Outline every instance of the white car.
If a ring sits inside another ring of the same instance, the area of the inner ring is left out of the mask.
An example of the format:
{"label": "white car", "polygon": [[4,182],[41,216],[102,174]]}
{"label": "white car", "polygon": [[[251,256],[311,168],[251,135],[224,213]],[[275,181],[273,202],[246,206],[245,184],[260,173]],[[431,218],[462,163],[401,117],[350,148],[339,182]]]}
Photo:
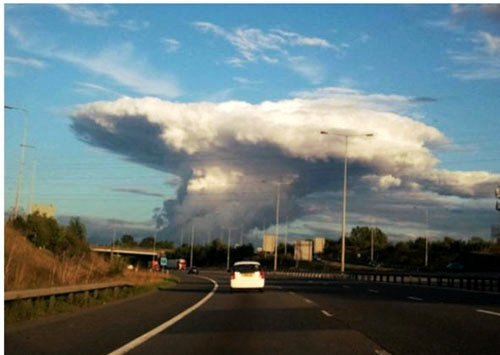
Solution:
{"label": "white car", "polygon": [[230,283],[230,291],[238,289],[257,289],[261,292],[265,291],[264,290],[265,282],[265,276],[264,272],[261,267],[260,263],[255,261],[242,261],[234,263],[234,264],[231,270]]}

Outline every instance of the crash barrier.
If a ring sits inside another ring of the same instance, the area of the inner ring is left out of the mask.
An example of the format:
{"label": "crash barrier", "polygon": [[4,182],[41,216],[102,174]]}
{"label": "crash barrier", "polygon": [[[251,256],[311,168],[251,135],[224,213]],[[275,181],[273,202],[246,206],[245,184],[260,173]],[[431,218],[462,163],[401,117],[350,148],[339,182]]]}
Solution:
{"label": "crash barrier", "polygon": [[422,285],[444,287],[472,290],[486,292],[500,292],[500,277],[489,277],[474,275],[446,274],[429,274],[395,273],[363,273],[356,272],[352,273],[349,273],[349,279],[357,281],[382,282],[389,283],[395,283],[415,285]]}
{"label": "crash barrier", "polygon": [[7,303],[15,301],[24,300],[30,302],[33,300],[44,299],[49,299],[49,308],[55,304],[56,298],[59,296],[66,297],[67,301],[71,302],[76,294],[83,294],[86,301],[91,297],[97,298],[100,291],[112,290],[113,296],[117,296],[122,288],[134,287],[134,283],[119,281],[113,281],[115,282],[100,283],[81,285],[67,286],[46,288],[14,291],[8,291],[4,293],[4,302]]}
{"label": "crash barrier", "polygon": [[487,292],[500,292],[500,277],[489,277],[473,275],[447,274],[431,274],[409,273],[371,273],[367,272],[329,273],[293,272],[268,272],[268,276],[294,277],[307,278],[330,279],[375,282],[394,283],[414,285],[422,285],[455,288]]}

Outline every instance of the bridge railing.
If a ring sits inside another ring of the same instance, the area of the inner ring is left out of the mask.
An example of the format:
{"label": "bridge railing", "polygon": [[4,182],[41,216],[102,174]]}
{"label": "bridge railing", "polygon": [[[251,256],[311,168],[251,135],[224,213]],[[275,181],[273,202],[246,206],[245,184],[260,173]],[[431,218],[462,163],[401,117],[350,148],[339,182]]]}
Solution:
{"label": "bridge railing", "polygon": [[404,273],[400,272],[392,273],[361,272],[331,273],[298,272],[278,271],[276,272],[268,272],[267,274],[271,276],[311,278],[322,279],[328,279],[347,280],[371,282],[396,283],[414,285],[422,285],[442,287],[454,288],[487,292],[500,292],[500,276],[487,276],[460,274],[435,274],[413,273]]}

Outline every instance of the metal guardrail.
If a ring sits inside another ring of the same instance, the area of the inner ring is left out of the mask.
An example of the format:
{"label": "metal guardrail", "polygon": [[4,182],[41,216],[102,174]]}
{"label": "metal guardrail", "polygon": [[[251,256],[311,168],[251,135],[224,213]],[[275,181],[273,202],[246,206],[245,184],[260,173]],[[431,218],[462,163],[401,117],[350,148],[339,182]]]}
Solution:
{"label": "metal guardrail", "polygon": [[454,274],[424,274],[402,273],[364,273],[357,272],[353,273],[349,273],[349,278],[353,280],[360,281],[395,283],[415,285],[422,285],[444,287],[479,291],[486,292],[500,292],[500,277],[489,277]]}
{"label": "metal guardrail", "polygon": [[27,300],[44,298],[48,298],[50,299],[49,303],[53,305],[55,301],[56,296],[66,295],[69,301],[73,300],[74,294],[84,293],[86,299],[90,296],[90,292],[93,291],[92,297],[97,298],[99,291],[108,289],[112,289],[114,296],[118,294],[121,288],[130,287],[134,287],[133,283],[121,281],[114,281],[112,282],[81,285],[67,286],[46,288],[14,291],[8,291],[4,293],[4,303],[20,300]]}
{"label": "metal guardrail", "polygon": [[379,273],[357,272],[351,272],[343,274],[339,273],[322,273],[300,272],[268,272],[267,274],[271,276],[297,277],[310,278],[329,279],[362,281],[406,284],[413,285],[422,285],[453,288],[486,292],[496,292],[500,293],[500,277],[486,277],[474,275],[446,274],[428,274],[406,273]]}

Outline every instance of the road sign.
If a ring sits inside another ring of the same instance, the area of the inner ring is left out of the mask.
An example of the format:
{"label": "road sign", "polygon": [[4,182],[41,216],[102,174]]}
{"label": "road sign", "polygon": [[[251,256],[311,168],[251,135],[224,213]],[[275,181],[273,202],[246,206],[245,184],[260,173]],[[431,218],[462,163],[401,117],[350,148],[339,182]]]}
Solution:
{"label": "road sign", "polygon": [[167,266],[167,258],[165,257],[161,257],[160,262],[160,264],[162,267]]}

